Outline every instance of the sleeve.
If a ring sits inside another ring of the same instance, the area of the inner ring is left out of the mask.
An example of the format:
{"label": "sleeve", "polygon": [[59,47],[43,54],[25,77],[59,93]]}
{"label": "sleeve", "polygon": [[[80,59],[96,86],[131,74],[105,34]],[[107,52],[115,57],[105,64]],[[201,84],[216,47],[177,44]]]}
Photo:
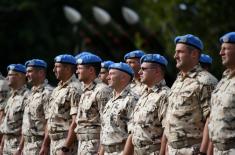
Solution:
{"label": "sleeve", "polygon": [[72,89],[69,94],[70,102],[71,109],[70,110],[70,115],[76,115],[78,110],[78,107],[81,95],[81,91],[76,89]]}
{"label": "sleeve", "polygon": [[161,122],[163,127],[165,127],[166,112],[167,111],[168,103],[168,95],[166,94],[169,94],[165,91],[164,91],[161,96],[159,101],[158,116],[160,122]]}
{"label": "sleeve", "polygon": [[209,115],[210,113],[210,106],[211,94],[214,88],[214,86],[212,85],[203,85],[201,90],[200,93],[200,107],[202,111],[204,122]]}
{"label": "sleeve", "polygon": [[134,117],[134,109],[138,100],[138,98],[136,97],[132,97],[132,99],[130,99],[130,101],[127,107],[127,115],[128,119],[127,126],[128,133],[131,134],[133,132],[134,124],[133,115]]}
{"label": "sleeve", "polygon": [[46,119],[50,118],[49,117],[50,107],[49,103],[50,105],[50,100],[51,92],[46,93],[43,97],[43,106],[45,118]]}
{"label": "sleeve", "polygon": [[102,115],[104,108],[107,103],[111,97],[111,94],[112,90],[110,88],[106,87],[105,87],[100,90],[98,92],[96,96],[96,100],[98,101],[99,112],[101,116]]}

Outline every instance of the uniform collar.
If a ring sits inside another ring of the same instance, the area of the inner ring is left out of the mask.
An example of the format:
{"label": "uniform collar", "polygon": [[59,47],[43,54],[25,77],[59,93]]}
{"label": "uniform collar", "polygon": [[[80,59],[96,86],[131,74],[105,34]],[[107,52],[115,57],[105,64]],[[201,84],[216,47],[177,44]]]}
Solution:
{"label": "uniform collar", "polygon": [[223,77],[227,77],[229,79],[235,76],[235,70],[227,69],[226,69],[223,74]]}
{"label": "uniform collar", "polygon": [[121,97],[124,97],[129,93],[130,89],[130,84],[128,84],[122,91],[119,95],[119,96],[115,96],[115,91],[113,91],[113,100],[115,100],[119,98],[119,97],[123,98]]}
{"label": "uniform collar", "polygon": [[97,78],[95,80],[91,82],[88,86],[84,87],[86,86],[84,85],[83,91],[86,90],[90,90],[94,89],[95,86],[99,83],[101,83],[101,80]]}
{"label": "uniform collar", "polygon": [[191,78],[193,78],[197,76],[198,72],[203,70],[201,66],[199,65],[201,64],[198,64],[195,66],[189,71],[188,71],[184,76],[182,72],[178,72],[180,73],[178,74],[179,78],[183,80],[188,77]]}
{"label": "uniform collar", "polygon": [[12,96],[20,95],[21,94],[27,89],[26,85],[25,83],[22,87],[16,90],[12,90],[11,92]]}
{"label": "uniform collar", "polygon": [[62,87],[66,87],[70,82],[71,84],[71,82],[76,80],[76,76],[74,74],[65,82],[60,81],[58,84],[58,87],[59,85],[62,89]]}
{"label": "uniform collar", "polygon": [[32,88],[32,92],[41,92],[44,87],[48,84],[48,80],[46,78],[43,83],[38,86],[33,86]]}
{"label": "uniform collar", "polygon": [[161,89],[163,86],[167,86],[166,85],[165,79],[162,79],[161,81],[157,83],[152,87],[150,88],[146,86],[145,89],[148,93],[154,92],[158,92],[160,88]]}

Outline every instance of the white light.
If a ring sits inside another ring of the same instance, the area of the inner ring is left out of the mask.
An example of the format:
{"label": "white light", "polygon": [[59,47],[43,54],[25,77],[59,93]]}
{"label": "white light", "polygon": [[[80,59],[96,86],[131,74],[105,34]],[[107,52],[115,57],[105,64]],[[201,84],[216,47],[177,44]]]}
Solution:
{"label": "white light", "polygon": [[64,9],[65,16],[71,24],[75,24],[79,22],[80,20],[81,22],[82,17],[80,13],[75,9],[69,6],[64,6],[63,10]]}
{"label": "white light", "polygon": [[126,22],[131,25],[133,25],[139,22],[139,17],[137,13],[131,9],[126,7],[122,7],[122,13]]}
{"label": "white light", "polygon": [[93,6],[93,14],[96,20],[96,21],[102,25],[108,24],[111,20],[111,18],[107,11],[106,11],[103,9],[95,6],[94,8]]}
{"label": "white light", "polygon": [[180,9],[185,11],[186,9],[187,11],[187,5],[183,3],[182,3],[178,5],[180,6],[179,7]]}

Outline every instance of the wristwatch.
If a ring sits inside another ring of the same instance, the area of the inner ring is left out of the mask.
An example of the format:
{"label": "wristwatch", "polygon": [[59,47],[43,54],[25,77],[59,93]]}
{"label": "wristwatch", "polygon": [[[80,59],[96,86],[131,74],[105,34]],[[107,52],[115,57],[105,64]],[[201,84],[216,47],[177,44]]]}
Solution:
{"label": "wristwatch", "polygon": [[64,146],[61,148],[62,152],[69,152],[69,148],[65,146]]}

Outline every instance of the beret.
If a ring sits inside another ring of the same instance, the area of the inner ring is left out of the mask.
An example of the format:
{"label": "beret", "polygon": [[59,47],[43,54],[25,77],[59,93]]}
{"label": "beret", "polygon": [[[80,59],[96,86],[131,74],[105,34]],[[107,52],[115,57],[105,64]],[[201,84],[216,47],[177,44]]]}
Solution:
{"label": "beret", "polygon": [[38,59],[34,59],[26,61],[25,66],[27,67],[31,66],[34,67],[38,67],[47,68],[47,64],[44,60]]}
{"label": "beret", "polygon": [[165,57],[159,54],[147,54],[143,56],[142,56],[140,60],[141,63],[145,62],[158,63],[162,65],[167,66],[168,62]]}
{"label": "beret", "polygon": [[176,45],[177,43],[181,43],[185,44],[190,45],[200,50],[201,52],[203,49],[203,44],[202,42],[198,37],[191,34],[187,34],[182,36],[177,36],[174,41]]}
{"label": "beret", "polygon": [[199,62],[205,63],[212,64],[212,59],[209,55],[205,54],[201,54],[199,60]]}
{"label": "beret", "polygon": [[69,64],[76,65],[76,61],[75,57],[71,56],[73,55],[65,54],[61,54],[63,55],[59,55],[54,58],[55,62],[58,63],[65,63]]}
{"label": "beret", "polygon": [[220,43],[235,43],[235,32],[231,32],[227,33],[224,35],[219,39],[220,41]]}
{"label": "beret", "polygon": [[101,67],[107,69],[108,69],[110,65],[114,63],[113,61],[104,61],[101,63]]}
{"label": "beret", "polygon": [[145,53],[143,51],[139,50],[134,50],[136,51],[132,51],[126,54],[125,53],[124,60],[134,58],[141,58]]}
{"label": "beret", "polygon": [[102,60],[99,56],[92,54],[86,54],[84,55],[83,55],[79,58],[77,60],[77,64],[83,65],[84,64],[99,63],[103,62],[102,61]]}
{"label": "beret", "polygon": [[17,72],[21,72],[20,73],[26,74],[26,67],[24,65],[20,64],[10,64],[7,68],[8,72],[10,70]]}
{"label": "beret", "polygon": [[84,51],[80,53],[75,56],[76,59],[78,59],[82,56],[88,54],[93,54],[90,52]]}
{"label": "beret", "polygon": [[127,64],[122,62],[118,62],[120,63],[114,63],[109,66],[109,70],[112,69],[116,69],[126,73],[130,75],[132,79],[134,76],[134,72],[132,68]]}

